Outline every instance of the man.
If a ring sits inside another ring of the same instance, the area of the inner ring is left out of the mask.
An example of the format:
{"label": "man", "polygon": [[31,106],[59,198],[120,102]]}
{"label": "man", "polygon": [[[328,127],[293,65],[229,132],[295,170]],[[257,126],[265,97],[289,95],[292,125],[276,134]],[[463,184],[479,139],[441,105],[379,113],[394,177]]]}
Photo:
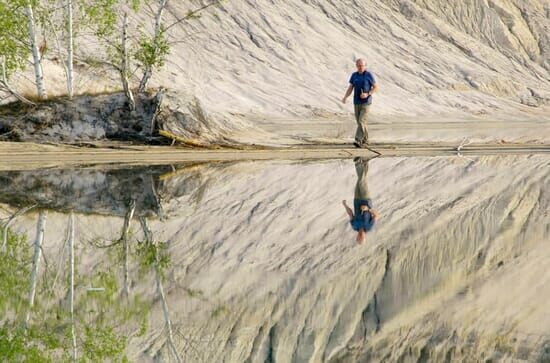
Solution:
{"label": "man", "polygon": [[366,233],[372,229],[379,216],[376,210],[373,209],[372,203],[369,192],[367,183],[368,163],[368,158],[354,158],[356,171],[358,179],[356,184],[354,196],[354,212],[348,206],[345,200],[342,203],[350,219],[350,222],[352,229],[358,232],[356,240],[357,244],[363,244],[366,240]]}
{"label": "man", "polygon": [[342,101],[345,104],[352,91],[354,92],[354,108],[356,121],[358,126],[356,131],[354,145],[359,148],[368,146],[368,141],[367,122],[369,109],[372,102],[372,94],[378,91],[378,86],[372,74],[366,70],[366,61],[360,57],[356,62],[357,71],[352,74],[349,81],[350,84]]}

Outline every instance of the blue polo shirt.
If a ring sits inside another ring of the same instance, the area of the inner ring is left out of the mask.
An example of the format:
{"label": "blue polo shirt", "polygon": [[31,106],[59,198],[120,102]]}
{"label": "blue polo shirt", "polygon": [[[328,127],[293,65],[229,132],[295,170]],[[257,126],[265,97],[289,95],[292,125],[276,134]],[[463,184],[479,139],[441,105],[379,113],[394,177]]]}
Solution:
{"label": "blue polo shirt", "polygon": [[354,88],[354,105],[362,104],[366,104],[370,105],[372,102],[372,95],[365,99],[361,99],[360,95],[362,91],[366,93],[369,92],[372,87],[376,82],[373,75],[369,71],[365,71],[361,74],[354,72],[351,76],[349,82]]}
{"label": "blue polo shirt", "polygon": [[358,231],[363,228],[366,231],[370,231],[374,225],[375,221],[370,211],[361,211],[360,207],[363,205],[367,205],[370,208],[372,208],[372,203],[370,199],[363,200],[359,199],[354,199],[354,217],[350,221],[351,227],[352,225],[353,230]]}

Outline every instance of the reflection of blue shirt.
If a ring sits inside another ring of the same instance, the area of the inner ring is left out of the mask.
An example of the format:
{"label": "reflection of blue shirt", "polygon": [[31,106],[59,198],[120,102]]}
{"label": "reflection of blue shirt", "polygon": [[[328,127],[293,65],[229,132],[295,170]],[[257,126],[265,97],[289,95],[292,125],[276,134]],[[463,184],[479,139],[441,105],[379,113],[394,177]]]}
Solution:
{"label": "reflection of blue shirt", "polygon": [[372,95],[365,99],[360,98],[361,91],[368,93],[376,82],[373,75],[369,71],[365,71],[361,74],[354,72],[350,78],[349,83],[353,85],[354,89],[354,104],[366,104],[370,105],[372,102]]}
{"label": "reflection of blue shirt", "polygon": [[374,225],[375,221],[370,211],[361,211],[360,208],[362,205],[366,205],[370,208],[372,208],[372,203],[370,199],[363,200],[359,199],[354,199],[354,216],[351,220],[350,223],[354,231],[358,231],[363,228],[366,231],[370,231]]}

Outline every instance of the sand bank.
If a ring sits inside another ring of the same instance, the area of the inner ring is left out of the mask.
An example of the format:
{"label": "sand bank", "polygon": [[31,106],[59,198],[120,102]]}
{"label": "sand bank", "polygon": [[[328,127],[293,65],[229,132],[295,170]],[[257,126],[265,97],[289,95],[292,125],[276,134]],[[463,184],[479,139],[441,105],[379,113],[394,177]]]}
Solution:
{"label": "sand bank", "polygon": [[306,144],[275,148],[247,146],[240,149],[194,149],[164,146],[127,145],[118,143],[90,144],[85,147],[43,144],[1,142],[0,147],[0,170],[12,170],[42,168],[65,165],[105,164],[114,163],[143,164],[166,164],[190,161],[218,161],[284,159],[288,160],[299,159],[339,159],[361,157],[424,156],[518,154],[531,154],[550,153],[550,145],[532,143],[518,144],[471,144],[461,147],[455,143],[418,142],[414,143],[373,143],[369,149],[358,149],[348,144]]}

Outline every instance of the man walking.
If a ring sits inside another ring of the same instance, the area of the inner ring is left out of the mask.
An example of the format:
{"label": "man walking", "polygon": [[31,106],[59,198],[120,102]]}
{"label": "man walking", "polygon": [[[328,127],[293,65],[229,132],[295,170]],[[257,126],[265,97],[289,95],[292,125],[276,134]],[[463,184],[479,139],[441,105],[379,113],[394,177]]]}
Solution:
{"label": "man walking", "polygon": [[369,109],[372,102],[372,94],[378,91],[378,86],[372,74],[366,70],[366,63],[364,59],[360,58],[356,60],[356,65],[357,71],[352,74],[349,81],[350,84],[342,100],[344,104],[349,96],[350,96],[352,91],[354,92],[354,108],[357,127],[354,144],[357,147],[364,147],[368,146],[368,139],[367,122]]}

